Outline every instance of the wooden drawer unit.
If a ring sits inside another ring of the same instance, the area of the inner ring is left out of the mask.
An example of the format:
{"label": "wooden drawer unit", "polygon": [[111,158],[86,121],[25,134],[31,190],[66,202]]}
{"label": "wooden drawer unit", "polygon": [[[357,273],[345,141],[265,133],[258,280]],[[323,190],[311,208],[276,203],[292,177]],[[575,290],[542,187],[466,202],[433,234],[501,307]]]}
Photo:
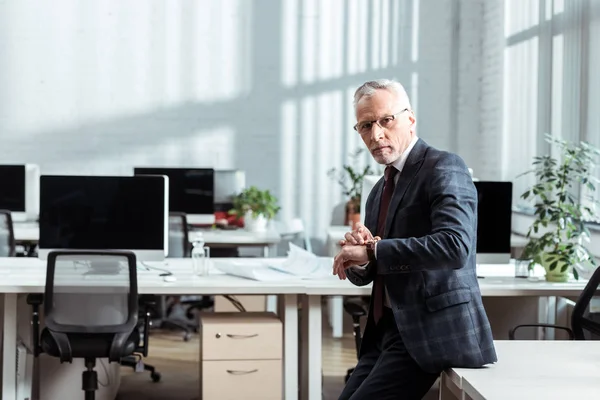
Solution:
{"label": "wooden drawer unit", "polygon": [[274,313],[260,312],[228,312],[214,313],[201,313],[200,318],[200,400],[255,399],[281,399],[283,374],[282,368],[283,344],[283,334],[281,322]]}

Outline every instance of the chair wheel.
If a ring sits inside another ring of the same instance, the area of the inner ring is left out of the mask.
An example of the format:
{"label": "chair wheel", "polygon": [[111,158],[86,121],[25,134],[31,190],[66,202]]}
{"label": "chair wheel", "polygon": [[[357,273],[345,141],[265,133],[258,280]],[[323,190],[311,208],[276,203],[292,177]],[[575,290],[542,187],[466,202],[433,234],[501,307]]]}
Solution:
{"label": "chair wheel", "polygon": [[157,372],[153,372],[152,374],[151,372],[151,378],[154,383],[159,382],[161,378],[161,374]]}
{"label": "chair wheel", "polygon": [[184,335],[184,341],[186,341],[186,342],[190,340],[191,336],[191,333],[187,332]]}

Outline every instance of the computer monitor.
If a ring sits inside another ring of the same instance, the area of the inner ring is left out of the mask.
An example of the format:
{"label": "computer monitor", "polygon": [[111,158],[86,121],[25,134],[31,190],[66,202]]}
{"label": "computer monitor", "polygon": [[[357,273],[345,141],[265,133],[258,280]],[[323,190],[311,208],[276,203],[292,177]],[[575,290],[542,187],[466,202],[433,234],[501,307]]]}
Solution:
{"label": "computer monitor", "polygon": [[214,210],[214,169],[200,168],[181,168],[159,167],[136,167],[134,170],[134,175],[163,175],[169,177],[169,211],[176,212],[182,212],[187,214],[188,223],[193,224],[211,225],[215,223]]}
{"label": "computer monitor", "polygon": [[215,170],[214,181],[214,197],[215,211],[229,211],[233,206],[233,198],[237,195],[245,188],[245,172],[240,170]]}
{"label": "computer monitor", "polygon": [[163,176],[114,177],[110,176],[52,176],[41,175],[40,183],[39,258],[46,259],[50,250],[129,250],[134,252],[139,261],[162,261],[168,253],[168,178]]}
{"label": "computer monitor", "polygon": [[0,165],[0,208],[11,211],[13,221],[21,222],[26,221],[36,221],[39,211],[39,183],[40,173],[39,166],[32,164],[21,164],[19,165]]}
{"label": "computer monitor", "polygon": [[361,222],[364,225],[366,211],[366,202],[370,193],[376,184],[382,177],[377,175],[366,175],[363,179],[361,194],[360,214]]}
{"label": "computer monitor", "polygon": [[513,188],[512,182],[494,181],[476,181],[474,183],[478,193],[477,226],[477,239],[476,260],[477,264],[503,264],[510,262],[511,248],[512,192]]}

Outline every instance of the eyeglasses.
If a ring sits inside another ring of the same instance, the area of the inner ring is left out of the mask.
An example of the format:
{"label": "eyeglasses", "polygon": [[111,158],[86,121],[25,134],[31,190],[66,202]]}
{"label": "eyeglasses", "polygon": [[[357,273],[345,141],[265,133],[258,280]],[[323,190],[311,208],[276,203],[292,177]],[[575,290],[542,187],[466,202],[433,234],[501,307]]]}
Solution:
{"label": "eyeglasses", "polygon": [[362,135],[370,133],[373,127],[373,123],[379,125],[382,129],[386,129],[392,126],[392,124],[395,120],[396,116],[410,110],[406,108],[392,115],[387,115],[376,120],[359,122],[353,128]]}

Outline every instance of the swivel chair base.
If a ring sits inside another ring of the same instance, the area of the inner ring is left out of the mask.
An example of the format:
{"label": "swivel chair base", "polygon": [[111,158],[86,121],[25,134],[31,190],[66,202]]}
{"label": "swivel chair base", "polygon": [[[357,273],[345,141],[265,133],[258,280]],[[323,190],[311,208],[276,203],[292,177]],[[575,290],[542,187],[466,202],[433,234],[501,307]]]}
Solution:
{"label": "swivel chair base", "polygon": [[85,400],[95,400],[95,393],[98,388],[97,372],[94,369],[96,363],[94,358],[85,358],[85,362],[86,370],[82,374],[82,389],[85,393]]}
{"label": "swivel chair base", "polygon": [[[150,376],[153,382],[159,382],[161,378],[161,374],[156,371],[155,367],[149,364],[144,363],[144,371],[150,371]],[[120,363],[123,366],[130,367],[136,370],[137,365],[138,361],[135,356],[127,356],[122,359]]]}

